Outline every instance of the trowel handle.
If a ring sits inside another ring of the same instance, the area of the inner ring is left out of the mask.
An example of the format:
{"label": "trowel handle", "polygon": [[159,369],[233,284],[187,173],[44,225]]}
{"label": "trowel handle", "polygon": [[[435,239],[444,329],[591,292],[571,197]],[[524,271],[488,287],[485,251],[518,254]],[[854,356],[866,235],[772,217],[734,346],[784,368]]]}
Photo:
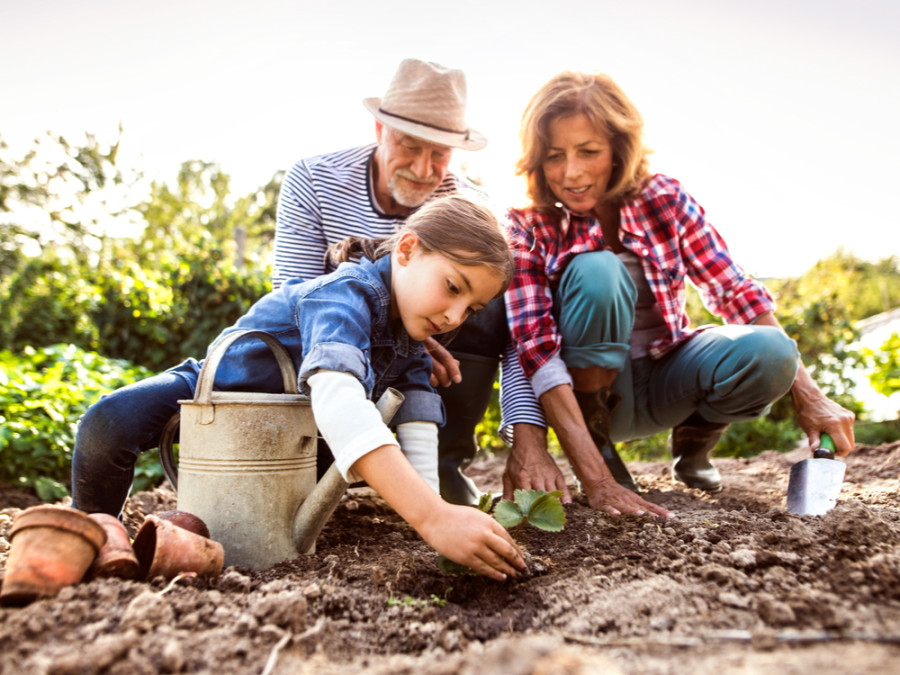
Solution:
{"label": "trowel handle", "polygon": [[826,433],[822,433],[820,439],[820,446],[813,454],[813,458],[831,459],[835,459],[835,446],[831,437]]}

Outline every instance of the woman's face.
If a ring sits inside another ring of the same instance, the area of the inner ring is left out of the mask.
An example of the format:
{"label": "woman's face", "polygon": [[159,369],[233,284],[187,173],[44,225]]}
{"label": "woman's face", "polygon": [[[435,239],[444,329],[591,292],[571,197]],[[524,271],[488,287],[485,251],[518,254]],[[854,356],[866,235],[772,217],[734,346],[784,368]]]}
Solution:
{"label": "woman's face", "polygon": [[602,205],[612,171],[613,161],[613,152],[608,138],[596,130],[584,114],[579,113],[571,116],[556,118],[549,123],[549,147],[542,166],[547,183],[554,195],[571,210],[579,212],[590,212]]}

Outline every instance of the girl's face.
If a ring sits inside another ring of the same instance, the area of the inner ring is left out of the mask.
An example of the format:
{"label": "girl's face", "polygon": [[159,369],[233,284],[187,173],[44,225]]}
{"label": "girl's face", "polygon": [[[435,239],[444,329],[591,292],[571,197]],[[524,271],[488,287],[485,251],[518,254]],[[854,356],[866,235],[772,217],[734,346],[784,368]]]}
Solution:
{"label": "girl's face", "polygon": [[424,253],[415,234],[407,232],[400,238],[393,254],[392,275],[392,318],[400,318],[406,330],[414,340],[422,341],[429,337],[455,329],[476,311],[485,307],[501,290],[502,280],[496,272],[484,265],[461,265],[436,252]]}
{"label": "girl's face", "polygon": [[545,178],[553,194],[564,204],[573,211],[588,213],[602,205],[613,168],[613,151],[608,138],[596,130],[584,114],[553,119],[549,125],[549,147],[542,166]]}

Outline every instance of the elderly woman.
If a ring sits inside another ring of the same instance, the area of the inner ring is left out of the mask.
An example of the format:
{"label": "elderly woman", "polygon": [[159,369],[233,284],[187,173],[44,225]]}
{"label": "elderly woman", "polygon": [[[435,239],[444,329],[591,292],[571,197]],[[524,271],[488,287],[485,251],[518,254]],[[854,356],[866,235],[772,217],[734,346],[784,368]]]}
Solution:
{"label": "elderly woman", "polygon": [[[722,489],[721,476],[709,458],[728,423],[763,416],[774,401],[790,390],[798,422],[816,449],[822,432],[832,435],[839,455],[847,455],[853,447],[853,414],[825,397],[800,362],[795,342],[779,327],[771,294],[734,262],[725,243],[696,202],[674,178],[649,172],[640,114],[618,86],[606,75],[563,71],[535,93],[523,116],[521,134],[523,150],[516,169],[526,176],[531,207],[509,211],[511,240],[517,255],[517,271],[506,297],[509,326],[521,364],[592,506],[613,513],[646,511],[636,483],[613,444],[670,429],[674,478],[693,488],[714,492]],[[524,442],[520,434],[536,436],[536,426],[521,424],[514,427],[517,442],[506,468],[505,489],[524,487],[567,490],[558,467],[546,454],[545,443]],[[685,281],[697,286],[708,309],[723,319],[726,325],[691,327],[685,311]]]}

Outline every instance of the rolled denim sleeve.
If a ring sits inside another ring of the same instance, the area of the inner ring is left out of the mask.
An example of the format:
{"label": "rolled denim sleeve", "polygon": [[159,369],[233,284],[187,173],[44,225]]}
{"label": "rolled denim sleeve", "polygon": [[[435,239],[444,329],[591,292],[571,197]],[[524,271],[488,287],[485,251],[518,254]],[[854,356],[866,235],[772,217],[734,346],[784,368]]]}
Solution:
{"label": "rolled denim sleeve", "polygon": [[363,384],[367,398],[371,399],[374,385],[374,378],[369,361],[361,349],[352,345],[337,342],[317,343],[303,360],[298,376],[298,387],[300,392],[307,395],[310,393],[308,379],[318,371],[323,370],[342,372],[352,375]]}
{"label": "rolled denim sleeve", "polygon": [[441,397],[433,391],[413,390],[403,392],[405,398],[403,403],[391,421],[392,426],[410,422],[432,422],[440,426],[445,425],[445,411]]}

